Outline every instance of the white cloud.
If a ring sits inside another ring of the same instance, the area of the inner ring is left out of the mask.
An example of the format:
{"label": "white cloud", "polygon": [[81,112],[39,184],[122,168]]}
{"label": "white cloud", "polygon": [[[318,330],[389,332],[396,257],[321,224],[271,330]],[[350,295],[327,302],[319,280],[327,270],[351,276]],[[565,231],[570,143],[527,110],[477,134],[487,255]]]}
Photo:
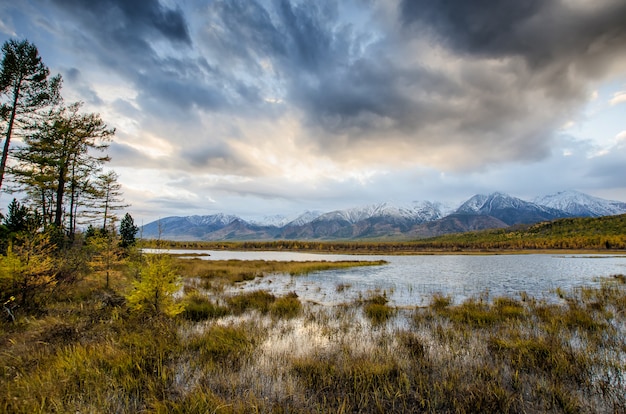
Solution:
{"label": "white cloud", "polygon": [[609,102],[612,106],[617,105],[622,103],[626,103],[626,91],[619,91],[614,93],[613,97]]}

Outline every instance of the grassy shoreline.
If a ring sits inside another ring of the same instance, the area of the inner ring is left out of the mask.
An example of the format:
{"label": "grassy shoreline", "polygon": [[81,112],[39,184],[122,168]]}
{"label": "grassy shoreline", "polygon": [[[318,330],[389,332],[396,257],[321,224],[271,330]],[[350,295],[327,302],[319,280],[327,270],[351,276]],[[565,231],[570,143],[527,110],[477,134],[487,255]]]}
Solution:
{"label": "grassy shoreline", "polygon": [[[525,295],[520,299],[475,297],[455,306],[447,296],[434,295],[429,306],[413,309],[393,308],[381,294],[363,294],[363,299],[331,307],[301,302],[296,292],[277,297],[266,291],[228,293],[224,286],[270,273],[294,263],[259,262],[246,269],[240,261],[215,262],[197,259],[175,259],[185,283],[180,300],[186,311],[175,317],[140,315],[130,312],[123,298],[132,281],[131,273],[122,265],[111,289],[103,289],[101,280],[91,275],[52,299],[43,313],[20,316],[15,324],[3,320],[0,332],[0,411],[17,413],[92,412],[216,413],[403,412],[509,412],[624,412],[626,404],[626,276],[605,279],[599,287],[559,291],[562,303],[550,304]],[[332,262],[299,264],[296,273]]]}
{"label": "grassy shoreline", "polygon": [[512,255],[534,254],[557,255],[579,255],[583,254],[596,255],[626,255],[626,249],[528,249],[462,249],[458,248],[444,249],[421,249],[417,250],[408,248],[382,249],[360,247],[339,249],[333,248],[293,248],[289,249],[272,247],[264,247],[247,248],[237,243],[230,245],[224,245],[223,243],[199,245],[188,247],[186,242],[169,242],[165,241],[165,249],[173,255],[184,256],[204,256],[208,254],[192,253],[175,253],[179,250],[194,250],[235,251],[248,252],[253,251],[309,253],[321,254],[352,255],[358,256],[373,255],[387,256],[400,255]]}

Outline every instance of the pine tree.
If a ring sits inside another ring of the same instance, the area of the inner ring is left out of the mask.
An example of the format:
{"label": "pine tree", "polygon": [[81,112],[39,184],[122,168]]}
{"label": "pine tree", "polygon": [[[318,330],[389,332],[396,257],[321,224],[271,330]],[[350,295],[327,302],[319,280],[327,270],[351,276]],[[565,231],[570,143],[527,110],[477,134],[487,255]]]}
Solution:
{"label": "pine tree", "polygon": [[[69,106],[53,110],[38,124],[36,132],[24,138],[25,145],[16,155],[19,164],[12,170],[16,181],[30,196],[33,203],[37,204],[44,218],[44,224],[51,223],[60,228],[64,228],[64,214],[69,213],[70,225],[66,227],[70,236],[74,231],[76,209],[80,193],[77,188],[94,191],[90,183],[96,181],[93,175],[98,173],[101,165],[110,159],[107,155],[98,156],[96,152],[104,152],[115,131],[106,126],[98,114],[80,114],[81,103],[75,103]],[[66,195],[70,193],[68,207]]]}
{"label": "pine tree", "polygon": [[92,185],[93,190],[89,195],[89,203],[88,210],[85,214],[95,220],[102,220],[102,229],[107,228],[112,220],[116,220],[115,212],[129,206],[123,202],[121,186],[118,181],[118,175],[113,171],[109,171],[105,173],[98,175]]}
{"label": "pine tree", "polygon": [[7,40],[2,47],[3,57],[0,69],[0,97],[4,101],[0,108],[0,113],[3,123],[6,122],[6,126],[3,130],[5,140],[0,161],[0,188],[2,187],[10,146],[11,139],[15,131],[26,127],[30,122],[29,118],[39,110],[60,100],[59,91],[62,78],[58,75],[49,80],[49,70],[40,57],[36,46],[26,41]]}
{"label": "pine tree", "polygon": [[119,231],[120,235],[120,247],[125,249],[130,247],[134,245],[136,241],[135,237],[139,229],[134,223],[132,216],[127,212],[120,223],[120,227]]}

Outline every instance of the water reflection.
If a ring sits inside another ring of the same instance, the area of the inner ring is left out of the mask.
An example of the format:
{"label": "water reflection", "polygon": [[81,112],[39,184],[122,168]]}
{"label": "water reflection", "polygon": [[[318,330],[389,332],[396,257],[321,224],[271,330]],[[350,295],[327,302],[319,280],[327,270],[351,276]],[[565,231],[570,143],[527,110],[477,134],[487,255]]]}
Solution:
{"label": "water reflection", "polygon": [[[265,289],[279,295],[294,291],[304,300],[330,305],[354,301],[373,293],[385,294],[394,306],[426,306],[433,293],[449,294],[458,303],[469,297],[486,294],[492,297],[525,293],[538,299],[555,297],[550,292],[557,288],[569,289],[577,286],[597,284],[600,277],[626,273],[626,256],[612,255],[480,255],[378,256],[335,255],[291,252],[261,252],[201,251],[210,255],[201,257],[206,260],[265,260],[294,261],[323,260],[331,261],[350,260],[386,260],[388,265],[316,272],[305,276],[273,275],[257,279],[237,287],[244,290]],[[190,250],[176,253],[200,253]]]}

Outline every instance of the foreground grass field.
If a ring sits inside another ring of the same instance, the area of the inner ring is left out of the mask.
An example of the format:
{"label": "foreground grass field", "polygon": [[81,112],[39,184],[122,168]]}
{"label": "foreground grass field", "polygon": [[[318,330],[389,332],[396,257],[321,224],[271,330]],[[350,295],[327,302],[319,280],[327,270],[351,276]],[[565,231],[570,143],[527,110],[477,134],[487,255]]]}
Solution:
{"label": "foreground grass field", "polygon": [[455,306],[447,296],[434,296],[429,307],[412,309],[390,308],[384,296],[371,294],[360,301],[330,308],[300,301],[296,291],[279,298],[264,290],[231,295],[228,285],[275,272],[302,273],[329,263],[299,265],[270,262],[247,263],[232,261],[215,263],[197,260],[178,261],[180,273],[186,277],[179,301],[184,304],[184,312],[172,318],[130,312],[124,299],[133,273],[121,266],[109,290],[103,289],[100,280],[86,278],[50,300],[45,310],[2,322],[0,338],[0,412],[34,413],[39,412],[152,412],[161,413],[352,412],[375,413],[398,412],[511,412],[624,412],[626,408],[626,276],[604,279],[599,287],[557,292],[562,300],[551,304],[528,297],[518,300],[482,296]]}

